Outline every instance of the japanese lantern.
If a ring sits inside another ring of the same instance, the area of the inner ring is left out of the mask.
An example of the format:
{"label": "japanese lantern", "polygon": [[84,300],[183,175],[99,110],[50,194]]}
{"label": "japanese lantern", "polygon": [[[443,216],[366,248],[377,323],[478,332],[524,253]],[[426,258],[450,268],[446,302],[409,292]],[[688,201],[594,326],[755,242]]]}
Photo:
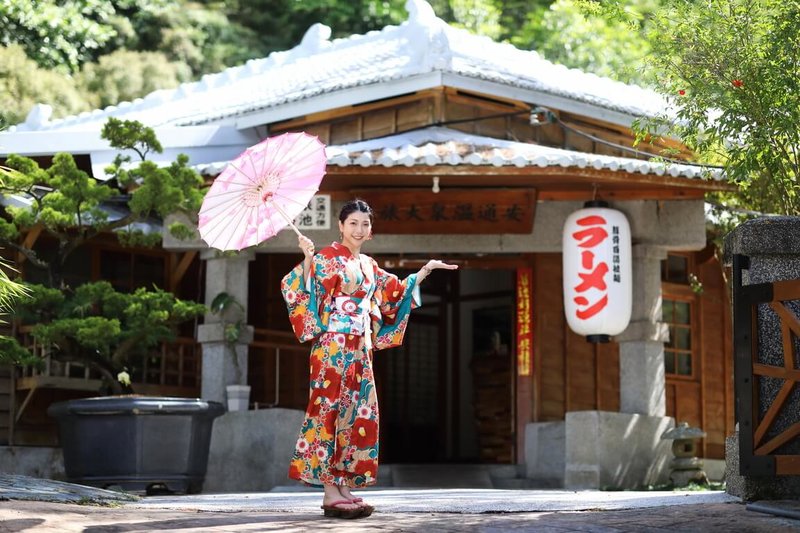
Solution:
{"label": "japanese lantern", "polygon": [[569,215],[565,223],[562,236],[564,305],[568,326],[575,332],[586,337],[589,342],[608,342],[609,338],[624,331],[630,321],[632,300],[632,268],[630,226],[624,214],[617,210],[608,208],[608,204],[599,200],[585,203],[584,208]]}

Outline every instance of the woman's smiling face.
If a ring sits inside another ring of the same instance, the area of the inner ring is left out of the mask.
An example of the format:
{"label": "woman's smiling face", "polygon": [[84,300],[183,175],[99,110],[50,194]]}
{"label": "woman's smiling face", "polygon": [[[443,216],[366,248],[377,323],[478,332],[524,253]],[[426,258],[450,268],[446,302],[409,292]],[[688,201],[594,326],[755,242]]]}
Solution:
{"label": "woman's smiling face", "polygon": [[339,228],[342,234],[342,243],[346,246],[353,252],[358,251],[364,242],[371,237],[371,223],[369,214],[359,211],[355,211],[347,216],[344,222],[339,221]]}

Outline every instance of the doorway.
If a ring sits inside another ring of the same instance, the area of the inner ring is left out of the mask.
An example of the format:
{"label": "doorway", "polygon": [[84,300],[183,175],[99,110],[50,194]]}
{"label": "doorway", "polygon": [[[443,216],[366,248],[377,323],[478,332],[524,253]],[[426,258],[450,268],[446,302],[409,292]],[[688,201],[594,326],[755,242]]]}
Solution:
{"label": "doorway", "polygon": [[[395,464],[446,463],[512,463],[514,456],[514,395],[513,334],[515,303],[514,293],[515,271],[507,268],[480,269],[463,268],[456,272],[435,271],[421,287],[423,306],[413,311],[403,345],[397,348],[375,352],[374,359],[381,417],[381,462]],[[410,273],[394,269],[394,273],[402,277]]]}

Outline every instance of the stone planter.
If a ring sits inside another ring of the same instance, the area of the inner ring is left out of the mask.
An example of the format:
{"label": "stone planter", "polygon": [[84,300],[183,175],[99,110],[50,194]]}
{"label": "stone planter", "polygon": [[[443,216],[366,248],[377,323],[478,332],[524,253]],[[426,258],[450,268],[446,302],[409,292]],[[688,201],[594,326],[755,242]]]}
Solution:
{"label": "stone planter", "polygon": [[165,492],[197,493],[201,491],[207,466],[211,433],[214,418],[224,413],[224,407],[219,403],[196,399],[153,397],[122,396],[90,398],[57,403],[50,406],[48,414],[57,419],[67,481],[104,488],[117,487],[127,491],[152,493]]}
{"label": "stone planter", "polygon": [[226,388],[228,411],[243,411],[249,409],[249,401],[251,389],[250,385],[228,385]]}

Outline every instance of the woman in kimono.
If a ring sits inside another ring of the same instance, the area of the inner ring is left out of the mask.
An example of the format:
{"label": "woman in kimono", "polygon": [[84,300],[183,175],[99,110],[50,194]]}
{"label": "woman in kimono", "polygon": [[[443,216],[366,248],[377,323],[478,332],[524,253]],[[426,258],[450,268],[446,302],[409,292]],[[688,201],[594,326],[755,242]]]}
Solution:
{"label": "woman in kimono", "polygon": [[411,310],[420,305],[419,284],[435,269],[457,269],[455,265],[432,259],[417,272],[402,280],[378,267],[374,259],[359,252],[363,243],[372,238],[373,212],[366,202],[355,199],[344,206],[339,217],[341,239],[315,254],[313,242],[303,235],[297,239],[305,259],[283,278],[281,289],[286,302],[293,330],[301,342],[313,341],[310,357],[310,395],[306,414],[289,468],[289,477],[309,484],[324,486],[323,508],[326,516],[353,518],[371,515],[372,507],[353,495],[351,489],[375,484],[378,467],[378,407],[372,363],[372,351],[397,346],[402,343]]}

